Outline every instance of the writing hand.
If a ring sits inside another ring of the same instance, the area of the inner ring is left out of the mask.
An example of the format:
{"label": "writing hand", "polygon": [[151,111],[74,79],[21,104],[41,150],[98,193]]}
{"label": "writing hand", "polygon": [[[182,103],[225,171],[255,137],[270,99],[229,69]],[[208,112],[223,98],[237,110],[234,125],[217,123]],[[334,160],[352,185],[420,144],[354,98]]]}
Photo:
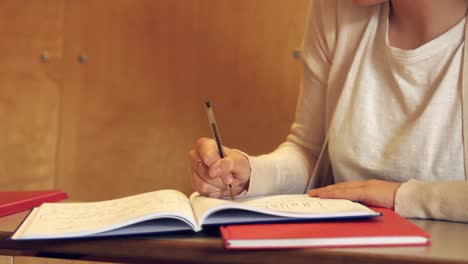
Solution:
{"label": "writing hand", "polygon": [[230,197],[230,192],[227,188],[228,183],[232,185],[232,190],[234,195],[240,194],[248,185],[251,170],[249,162],[246,156],[240,152],[229,148],[223,147],[226,157],[222,159],[220,158],[217,146],[214,140],[206,138],[200,138],[189,152],[189,172],[193,189],[202,195],[215,198]]}
{"label": "writing hand", "polygon": [[370,206],[375,206],[379,207],[392,208],[394,207],[395,195],[398,188],[400,187],[401,183],[378,180],[374,180],[344,182],[327,186],[321,188],[313,189],[308,192],[310,196],[324,198],[335,198],[346,199],[363,203]]}

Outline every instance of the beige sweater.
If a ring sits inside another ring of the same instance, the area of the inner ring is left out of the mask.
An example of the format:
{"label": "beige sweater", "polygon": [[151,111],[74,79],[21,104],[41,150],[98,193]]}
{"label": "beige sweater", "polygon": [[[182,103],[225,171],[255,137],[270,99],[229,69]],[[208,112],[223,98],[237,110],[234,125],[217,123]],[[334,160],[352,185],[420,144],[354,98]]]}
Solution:
{"label": "beige sweater", "polygon": [[400,50],[389,46],[387,38],[388,4],[362,8],[349,1],[326,1],[313,1],[303,46],[304,71],[295,120],[286,142],[282,144],[272,153],[256,157],[249,157],[252,171],[248,195],[303,192],[318,160],[320,152],[328,135],[328,153],[332,164],[334,182],[373,179],[403,182],[396,195],[395,210],[405,217],[429,218],[468,222],[468,184],[465,180],[463,142],[462,103],[459,95],[462,85],[461,74],[463,55],[465,20],[432,41],[414,50]]}

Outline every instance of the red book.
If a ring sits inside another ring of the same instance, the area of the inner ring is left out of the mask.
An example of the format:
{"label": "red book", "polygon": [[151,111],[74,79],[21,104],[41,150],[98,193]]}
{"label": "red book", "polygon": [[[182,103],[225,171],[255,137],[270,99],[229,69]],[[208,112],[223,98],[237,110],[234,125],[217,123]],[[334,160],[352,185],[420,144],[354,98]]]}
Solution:
{"label": "red book", "polygon": [[252,249],[285,248],[328,247],[359,247],[382,246],[406,246],[429,245],[429,234],[424,231],[408,220],[400,216],[390,209],[376,208],[370,208],[376,211],[380,212],[384,215],[375,218],[362,220],[348,220],[319,222],[297,223],[258,224],[240,225],[233,225],[220,227],[226,249]]}
{"label": "red book", "polygon": [[56,202],[68,198],[68,194],[60,190],[48,190],[44,191],[24,191],[0,192],[0,217],[11,214],[30,209],[38,206],[46,202]]}

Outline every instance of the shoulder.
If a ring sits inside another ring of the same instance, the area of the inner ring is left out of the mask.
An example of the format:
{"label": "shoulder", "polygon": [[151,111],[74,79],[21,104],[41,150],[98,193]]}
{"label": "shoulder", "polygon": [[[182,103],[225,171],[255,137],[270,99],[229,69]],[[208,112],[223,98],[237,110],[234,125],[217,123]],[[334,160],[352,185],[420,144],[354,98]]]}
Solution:
{"label": "shoulder", "polygon": [[323,26],[327,27],[332,26],[338,27],[341,26],[355,26],[354,22],[361,22],[370,19],[374,14],[376,10],[380,10],[381,4],[377,4],[368,6],[364,6],[356,4],[351,0],[312,0],[309,9],[309,16],[308,23],[314,22],[321,22]]}
{"label": "shoulder", "polygon": [[312,42],[317,42],[323,51],[327,53],[327,57],[332,57],[338,42],[343,41],[347,42],[357,40],[360,33],[364,31],[369,21],[380,13],[381,5],[365,6],[356,5],[353,0],[312,0],[309,11],[304,39],[305,46]]}

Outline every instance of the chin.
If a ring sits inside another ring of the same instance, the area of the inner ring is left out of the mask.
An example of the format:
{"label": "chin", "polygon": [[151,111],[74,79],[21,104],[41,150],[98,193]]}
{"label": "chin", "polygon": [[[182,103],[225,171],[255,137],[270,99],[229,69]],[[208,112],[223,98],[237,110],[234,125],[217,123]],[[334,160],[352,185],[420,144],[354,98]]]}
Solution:
{"label": "chin", "polygon": [[369,6],[383,3],[388,1],[390,0],[353,0],[354,3],[358,5],[365,6]]}

